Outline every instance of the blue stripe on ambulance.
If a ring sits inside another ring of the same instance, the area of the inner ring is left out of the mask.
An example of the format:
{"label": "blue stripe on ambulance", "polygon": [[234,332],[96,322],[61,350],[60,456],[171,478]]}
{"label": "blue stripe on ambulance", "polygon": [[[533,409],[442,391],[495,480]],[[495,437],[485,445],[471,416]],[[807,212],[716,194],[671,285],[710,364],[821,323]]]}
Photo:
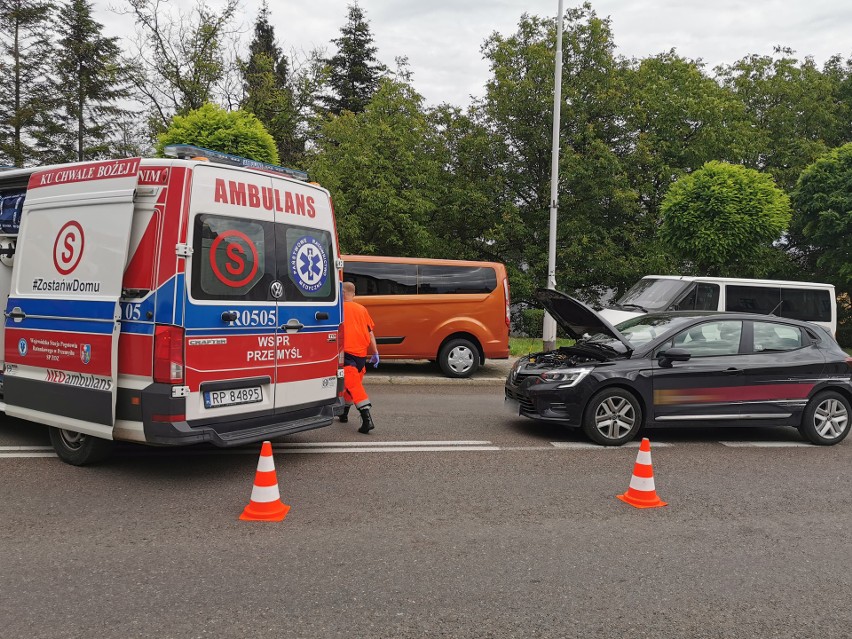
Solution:
{"label": "blue stripe on ambulance", "polygon": [[111,301],[71,300],[27,298],[17,298],[10,295],[7,306],[9,310],[19,307],[27,315],[22,322],[7,322],[10,327],[24,326],[28,329],[101,334],[112,334],[115,317],[115,303]]}

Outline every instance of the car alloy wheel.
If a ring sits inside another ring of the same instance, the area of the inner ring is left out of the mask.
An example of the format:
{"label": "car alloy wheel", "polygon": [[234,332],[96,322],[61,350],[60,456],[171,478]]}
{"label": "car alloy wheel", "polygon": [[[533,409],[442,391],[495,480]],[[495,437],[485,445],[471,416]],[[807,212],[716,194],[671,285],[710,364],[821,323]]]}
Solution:
{"label": "car alloy wheel", "polygon": [[846,437],[850,429],[850,403],[845,397],[834,391],[826,391],[815,396],[808,405],[803,416],[800,432],[807,439],[813,443],[820,445],[832,445],[840,442]]}
{"label": "car alloy wheel", "polygon": [[599,444],[608,445],[620,445],[633,438],[641,425],[642,419],[642,410],[636,398],[627,390],[617,388],[603,390],[594,396],[588,404],[584,420],[583,429],[588,437]]}

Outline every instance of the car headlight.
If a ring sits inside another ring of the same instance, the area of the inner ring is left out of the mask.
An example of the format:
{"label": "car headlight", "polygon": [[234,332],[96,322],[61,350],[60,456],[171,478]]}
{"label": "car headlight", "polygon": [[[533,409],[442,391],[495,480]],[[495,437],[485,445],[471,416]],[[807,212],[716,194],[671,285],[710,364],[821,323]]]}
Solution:
{"label": "car headlight", "polygon": [[573,368],[571,369],[558,369],[545,372],[540,375],[541,379],[548,382],[562,382],[556,388],[569,388],[575,386],[590,373],[594,369],[588,368]]}

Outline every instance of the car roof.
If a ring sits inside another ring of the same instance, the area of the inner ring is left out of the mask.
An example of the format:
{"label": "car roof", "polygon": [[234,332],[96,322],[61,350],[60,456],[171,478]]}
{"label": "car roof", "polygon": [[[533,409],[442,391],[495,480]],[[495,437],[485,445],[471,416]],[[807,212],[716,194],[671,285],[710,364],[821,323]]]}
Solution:
{"label": "car roof", "polygon": [[641,316],[641,318],[673,318],[677,317],[688,318],[698,318],[721,317],[727,319],[733,319],[781,322],[806,327],[811,327],[816,326],[809,322],[796,319],[764,314],[742,312],[720,311],[706,311],[670,311],[650,313]]}

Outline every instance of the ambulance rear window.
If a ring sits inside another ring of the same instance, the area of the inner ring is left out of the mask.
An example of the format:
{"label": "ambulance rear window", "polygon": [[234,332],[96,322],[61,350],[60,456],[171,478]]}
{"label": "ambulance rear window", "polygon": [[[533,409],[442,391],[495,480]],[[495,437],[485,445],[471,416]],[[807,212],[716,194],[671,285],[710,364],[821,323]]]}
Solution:
{"label": "ambulance rear window", "polygon": [[193,298],[204,300],[236,299],[250,301],[268,300],[269,285],[274,278],[275,264],[274,255],[268,255],[274,244],[271,222],[212,215],[200,215],[195,218],[192,280],[191,289]]}
{"label": "ambulance rear window", "polygon": [[[191,285],[192,298],[200,300],[314,302],[335,301],[337,286],[332,236],[329,231],[258,220],[206,214],[196,216],[194,227]],[[272,295],[271,284],[277,280],[283,284],[283,295],[278,300]]]}
{"label": "ambulance rear window", "polygon": [[278,224],[276,228],[276,242],[278,261],[278,278],[284,285],[284,301],[334,301],[336,291],[336,272],[333,255],[331,234],[324,230]]}

